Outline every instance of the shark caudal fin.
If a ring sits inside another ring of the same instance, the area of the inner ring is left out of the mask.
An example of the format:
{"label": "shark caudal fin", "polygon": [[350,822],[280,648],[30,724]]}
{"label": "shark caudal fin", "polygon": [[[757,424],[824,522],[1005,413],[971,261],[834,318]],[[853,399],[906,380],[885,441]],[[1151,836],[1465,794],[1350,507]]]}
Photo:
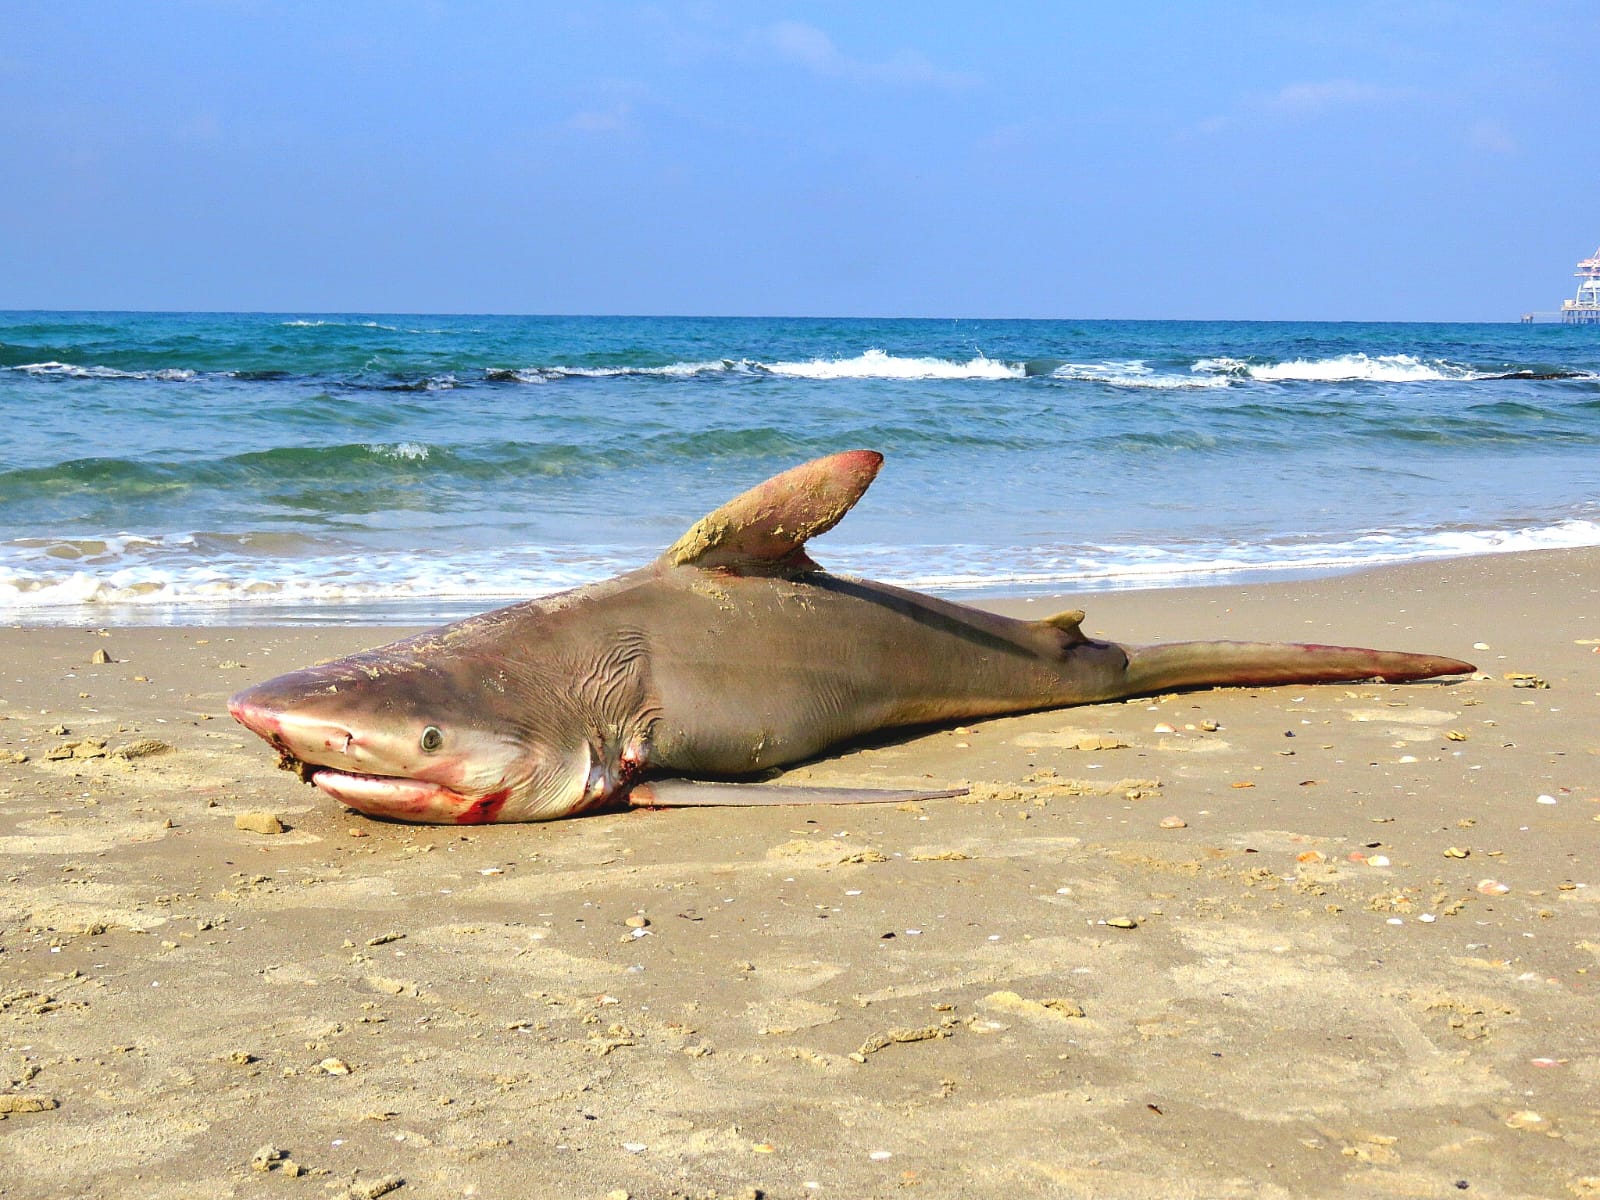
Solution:
{"label": "shark caudal fin", "polygon": [[743,493],[700,520],[661,556],[662,565],[773,573],[814,569],[816,565],[804,552],[805,542],[835,526],[859,499],[876,476],[884,457],[873,450],[854,450],[825,457],[792,468]]}
{"label": "shark caudal fin", "polygon": [[1204,641],[1125,647],[1129,659],[1126,672],[1130,695],[1200,686],[1241,686],[1348,682],[1369,679],[1400,682],[1471,673],[1477,669],[1470,663],[1442,656],[1314,644]]}

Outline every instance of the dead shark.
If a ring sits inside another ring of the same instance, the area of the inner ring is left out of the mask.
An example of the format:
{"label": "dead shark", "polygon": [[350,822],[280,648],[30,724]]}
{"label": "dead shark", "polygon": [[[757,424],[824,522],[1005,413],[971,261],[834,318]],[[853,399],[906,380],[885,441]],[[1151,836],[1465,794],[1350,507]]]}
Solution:
{"label": "dead shark", "polygon": [[1132,647],[1084,635],[1080,610],[1025,622],[888,585],[830,574],[808,556],[805,543],[835,525],[866,491],[883,462],[876,451],[856,450],[822,458],[777,475],[704,517],[652,564],[607,581],[485,613],[337,661],[298,670],[241,691],[230,700],[231,715],[277,748],[281,762],[342,803],[370,815],[409,821],[467,824],[554,819],[621,804],[801,802],[897,798],[907,794],[656,782],[664,777],[735,779],[804,760],[874,732],[1106,701],[1199,686],[1293,684],[1379,679],[1405,681],[1473,672],[1473,665],[1447,657],[1325,645],[1209,641]]}

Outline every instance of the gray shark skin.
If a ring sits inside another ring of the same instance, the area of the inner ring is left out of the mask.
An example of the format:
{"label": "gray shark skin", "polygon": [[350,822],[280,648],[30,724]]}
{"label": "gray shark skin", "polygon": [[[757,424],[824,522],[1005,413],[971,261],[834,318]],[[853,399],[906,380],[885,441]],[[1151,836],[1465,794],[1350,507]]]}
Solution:
{"label": "gray shark skin", "polygon": [[[604,582],[489,612],[337,661],[289,673],[239,692],[228,704],[233,716],[279,751],[281,763],[344,804],[375,817],[439,823],[548,820],[600,809],[632,801],[674,803],[660,777],[735,779],[811,758],[877,731],[1092,703],[1190,687],[1419,679],[1472,672],[1473,665],[1452,658],[1346,647],[1279,643],[1195,642],[1139,647],[1088,638],[1076,610],[1037,621],[1016,620],[883,584],[829,574],[805,554],[806,541],[836,524],[876,478],[882,455],[857,449],[795,467],[746,492],[703,519],[652,564]],[[808,795],[805,789],[695,788],[680,803],[762,802],[881,799],[872,792]]]}

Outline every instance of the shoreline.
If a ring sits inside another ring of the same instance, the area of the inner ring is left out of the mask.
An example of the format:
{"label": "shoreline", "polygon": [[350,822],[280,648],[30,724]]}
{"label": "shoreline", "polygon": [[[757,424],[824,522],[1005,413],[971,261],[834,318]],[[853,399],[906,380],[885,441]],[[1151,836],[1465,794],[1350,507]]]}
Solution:
{"label": "shoreline", "polygon": [[[1561,549],[1409,563],[1324,576],[982,601],[1023,618],[1083,606],[1089,636],[1134,642],[1206,638],[1322,641],[1449,654],[1478,663],[1479,677],[1435,683],[1220,689],[989,720],[859,747],[785,773],[819,785],[972,786],[971,797],[903,806],[609,813],[530,826],[408,827],[359,818],[275,769],[268,748],[225,717],[225,696],[249,682],[399,636],[409,625],[0,627],[0,1021],[6,1033],[0,1190],[15,1197],[265,1195],[290,1168],[358,1193],[401,1178],[405,1195],[523,1196],[531,1173],[560,1195],[876,1196],[1299,1197],[1386,1195],[1600,1196],[1600,1028],[1600,549]],[[274,836],[237,828],[236,816],[266,811],[287,827]]]}
{"label": "shoreline", "polygon": [[[308,628],[327,626],[415,630],[448,623],[530,599],[542,599],[587,585],[575,583],[569,587],[525,594],[505,593],[468,596],[381,597],[345,599],[293,599],[160,602],[101,602],[81,604],[0,607],[0,628],[24,629],[111,628]],[[1081,598],[1146,593],[1162,595],[1278,584],[1311,583],[1391,570],[1426,569],[1456,562],[1534,554],[1599,551],[1600,547],[1578,544],[1429,556],[1390,561],[1317,564],[1284,563],[1215,570],[1197,570],[1156,576],[1137,573],[1096,577],[1075,588],[1063,583],[935,584],[882,580],[958,603],[1009,611],[1009,606],[1075,596]],[[864,573],[839,568],[832,572],[844,577],[861,577]],[[627,570],[648,565],[648,558],[642,558]]]}

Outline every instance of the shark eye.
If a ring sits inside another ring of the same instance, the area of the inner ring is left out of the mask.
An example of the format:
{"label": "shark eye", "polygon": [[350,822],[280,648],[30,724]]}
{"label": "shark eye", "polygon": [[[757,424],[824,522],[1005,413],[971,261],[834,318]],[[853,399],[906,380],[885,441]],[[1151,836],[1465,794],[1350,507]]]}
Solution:
{"label": "shark eye", "polygon": [[435,752],[441,748],[444,742],[444,735],[438,727],[428,726],[423,731],[420,740],[420,748],[425,752]]}

